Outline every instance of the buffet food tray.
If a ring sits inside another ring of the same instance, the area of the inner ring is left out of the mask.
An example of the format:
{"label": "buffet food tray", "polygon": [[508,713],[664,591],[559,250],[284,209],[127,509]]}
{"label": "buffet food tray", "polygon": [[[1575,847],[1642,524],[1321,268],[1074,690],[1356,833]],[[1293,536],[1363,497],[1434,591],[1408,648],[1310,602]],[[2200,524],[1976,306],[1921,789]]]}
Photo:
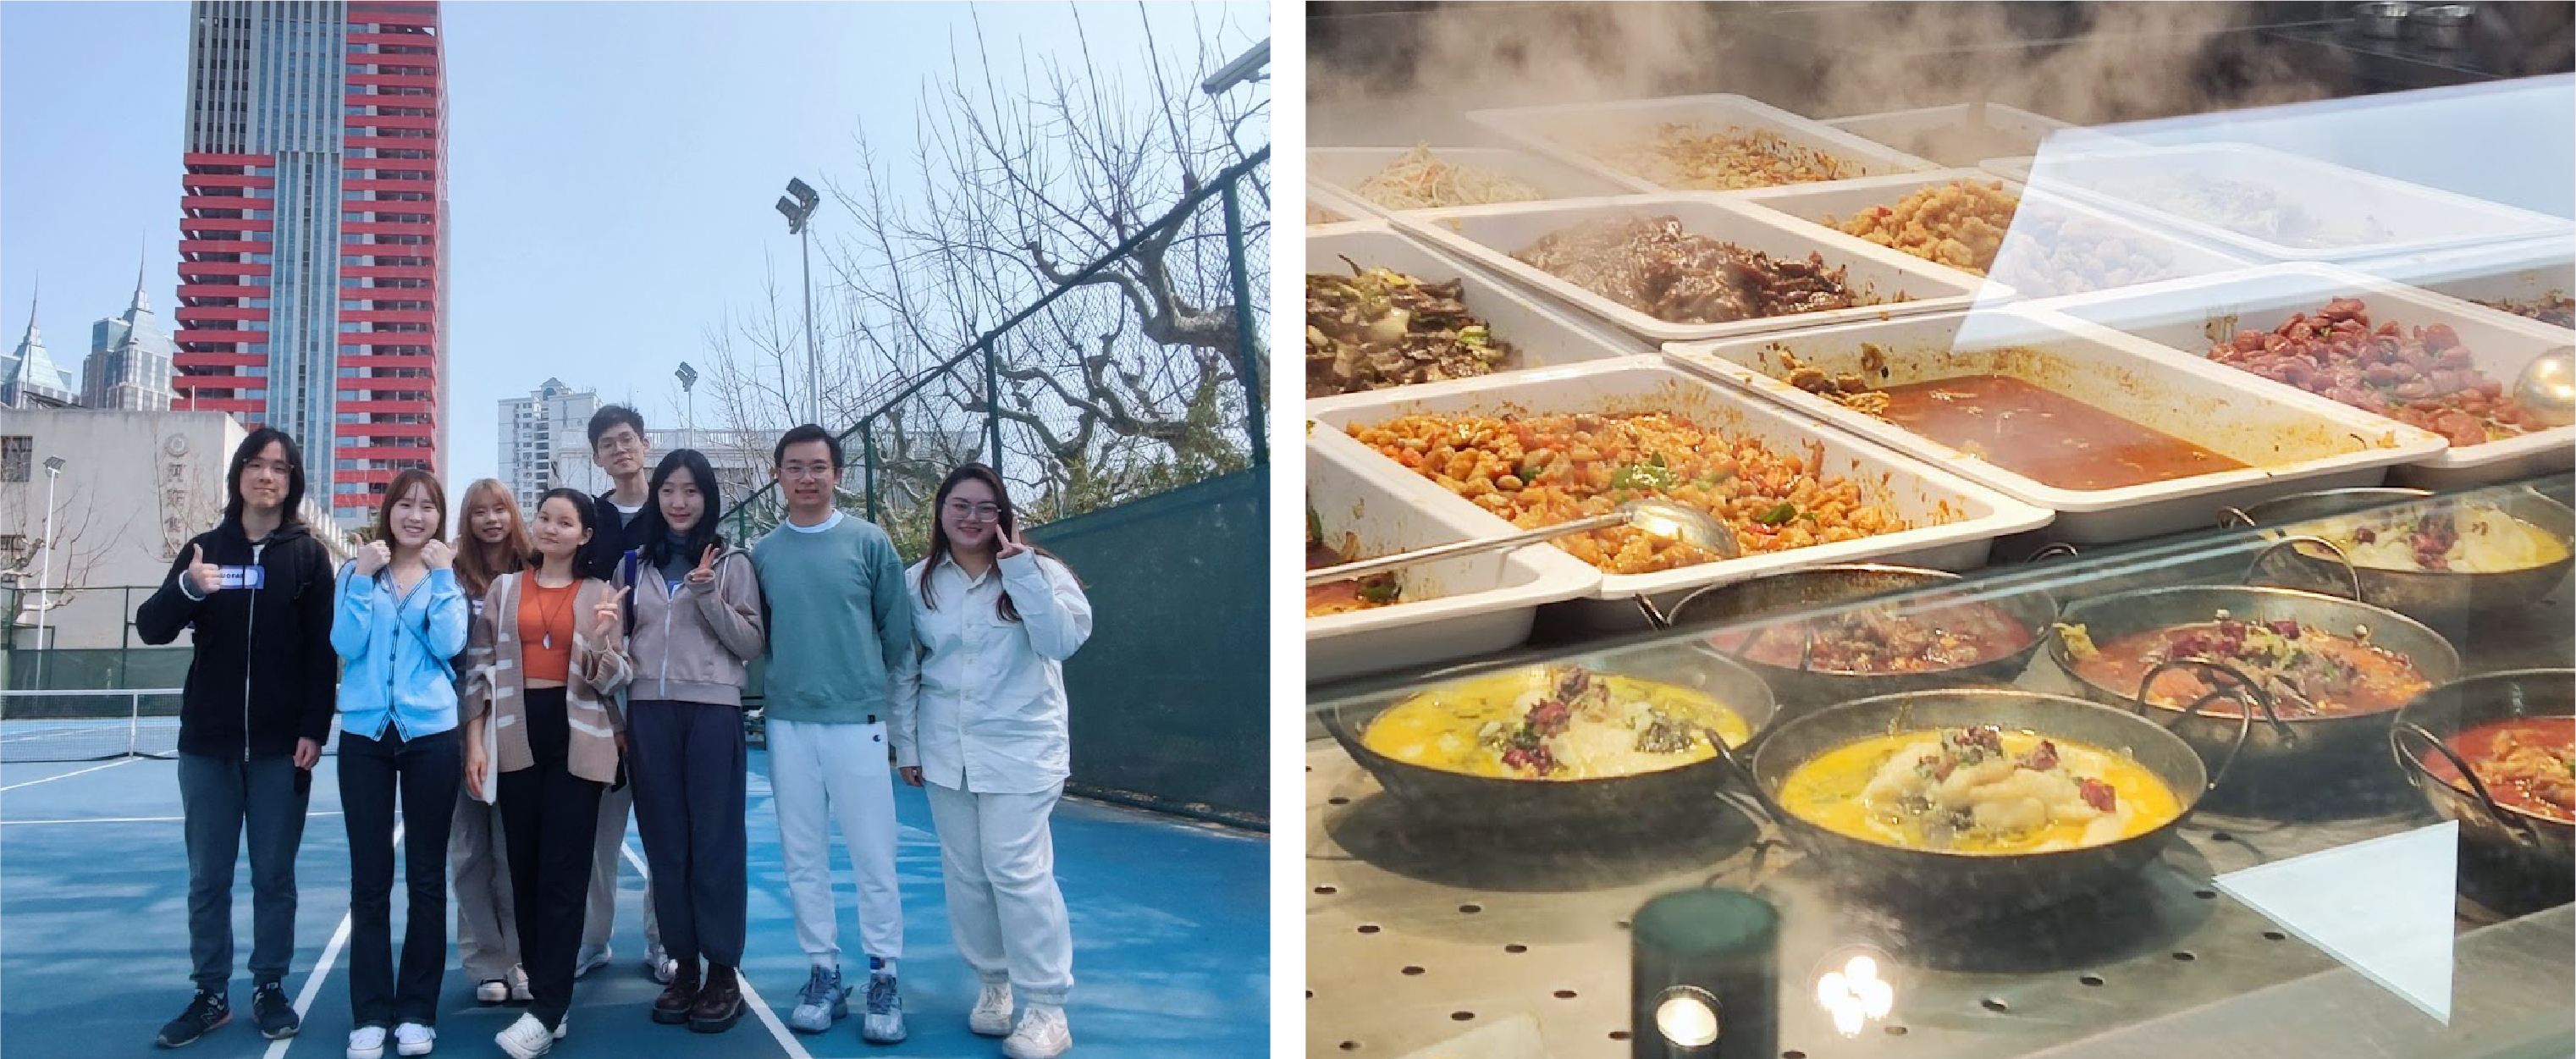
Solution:
{"label": "buffet food tray", "polygon": [[[1999,160],[1992,168],[2003,176],[2120,211],[2264,261],[2351,261],[2576,231],[2569,221],[2253,145],[2221,144],[2050,153],[2025,162]],[[2330,219],[2358,219],[2378,224],[2386,235],[2319,246],[2290,246],[2244,227],[2161,209],[2120,185],[2136,181],[2210,176],[2272,192],[2276,200]]]}
{"label": "buffet food tray", "polygon": [[[2239,330],[2270,330],[2295,313],[2313,312],[2334,297],[2361,297],[2375,326],[2392,319],[2409,328],[2447,323],[2474,354],[2477,369],[2508,386],[2530,360],[2567,341],[2565,330],[2445,296],[2392,284],[2346,269],[2315,263],[2293,263],[2029,303],[2028,309],[2126,333],[2202,358],[2212,345]],[[2436,490],[2516,479],[2569,467],[2576,450],[2576,426],[2550,428],[2469,447],[2449,447],[2396,467],[2390,477],[2398,483]],[[2248,389],[2282,396],[2306,391],[2238,371]]]}
{"label": "buffet food tray", "polygon": [[[1307,227],[1311,230],[1327,227],[1367,222],[1383,213],[1352,201],[1310,182],[1306,189],[1307,211]],[[1324,216],[1318,217],[1318,211],[1323,211]]]}
{"label": "buffet food tray", "polygon": [[[1403,569],[1397,576],[1408,598],[1386,607],[1304,619],[1309,680],[1329,680],[1370,672],[1421,667],[1512,648],[1527,639],[1538,606],[1591,594],[1601,578],[1597,570],[1558,549],[1541,546],[1447,560]],[[1328,544],[1338,545],[1346,533],[1355,535],[1359,558],[1386,555],[1473,538],[1484,528],[1436,500],[1446,494],[1428,480],[1399,480],[1363,469],[1375,456],[1334,433],[1320,432],[1307,444],[1306,504],[1324,528]]]}
{"label": "buffet food tray", "polygon": [[1426,246],[1377,220],[1308,229],[1306,266],[1309,273],[1348,273],[1343,257],[1363,269],[1385,267],[1430,282],[1462,281],[1462,299],[1469,313],[1487,322],[1493,338],[1511,345],[1520,354],[1522,370],[1655,352],[1653,345],[1561,310],[1497,279],[1486,272]]}
{"label": "buffet food tray", "polygon": [[[1407,213],[1394,218],[1395,225],[1448,251],[1575,306],[1628,332],[1655,342],[1705,340],[1958,309],[2012,297],[2010,288],[1850,236],[1751,209],[1717,193],[1681,193],[1644,196],[1499,205]],[[1675,215],[1689,232],[1781,258],[1800,259],[1817,252],[1829,268],[1846,268],[1845,283],[1853,290],[1882,300],[1880,304],[1705,324],[1671,323],[1627,306],[1511,256],[1552,232],[1595,218]]]}
{"label": "buffet food tray", "polygon": [[[1824,120],[1823,124],[1945,166],[1974,166],[1989,158],[2033,156],[2050,136],[2071,130],[2089,144],[2095,136],[2107,144],[2120,142],[2102,134],[2085,132],[2071,123],[2007,105],[1994,103],[1960,103],[1939,106],[1898,110]],[[1987,141],[1962,143],[1940,137],[1951,130],[1966,130],[1968,121],[1982,119],[1983,131],[1992,135]]]}
{"label": "buffet food tray", "polygon": [[[2076,333],[2041,318],[2007,309],[1808,330],[1783,335],[1666,347],[1672,360],[2031,504],[2057,512],[2050,535],[2074,543],[2117,542],[2215,525],[2221,511],[2296,492],[2381,484],[2390,465],[2424,457],[2444,449],[2444,439],[2305,392],[2287,395],[2245,387],[2246,372],[2186,358],[2128,335]],[[1784,382],[1783,352],[1830,375],[1866,374],[1876,387],[1978,374],[2010,375],[2235,459],[2247,468],[2109,489],[2080,490],[2050,486],[1873,415],[1850,408]],[[1864,373],[1868,347],[1883,355],[1884,373]]]}
{"label": "buffet food tray", "polygon": [[[2021,184],[1975,168],[1949,170],[1787,186],[1734,193],[1739,202],[1837,232],[1825,219],[1845,219],[1875,207],[1890,206],[1921,189],[1965,181],[2003,185],[2005,191],[2022,198],[2013,226],[1999,250],[1993,274],[2010,277],[2006,281],[2020,298],[2035,298],[2088,292],[2097,289],[2236,270],[2250,262],[2158,231],[2112,213],[2065,198],[2032,192]],[[2082,225],[2110,236],[2122,248],[2161,259],[2161,268],[2101,285],[2046,265],[2052,249],[2026,220],[2034,216]]]}
{"label": "buffet food tray", "polygon": [[2552,295],[2560,297],[2576,295],[2576,241],[2559,239],[2386,258],[2354,263],[2347,267],[2359,272],[2471,302],[2530,301]]}
{"label": "buffet food tray", "polygon": [[[1310,737],[1306,755],[1307,1055],[1402,1055],[1511,1018],[1532,1017],[1552,1059],[1609,1059],[1630,1055],[1630,916],[1651,896],[1678,889],[1717,885],[1758,892],[1781,909],[1778,1055],[1805,1058],[1993,1059],[2040,1054],[2077,1055],[2109,1034],[2164,1045],[2146,1055],[2213,1055],[2212,1018],[2262,990],[2330,993],[2373,1014],[2309,1028],[2296,1049],[2261,1054],[2324,1057],[2488,1054],[2537,1016],[2564,1022],[2565,997],[2576,985],[2564,940],[2571,909],[2551,898],[2497,890],[2463,849],[2452,1021],[2441,1026],[2209,883],[2213,876],[2420,828],[2438,820],[2393,768],[2347,787],[2337,810],[2290,821],[2199,808],[2159,860],[2133,883],[2001,929],[1970,933],[1922,926],[1834,896],[1774,828],[1713,799],[1703,827],[1535,844],[1514,838],[1508,820],[1487,831],[1416,823],[1336,743]],[[2464,644],[2471,673],[2569,664],[2570,591],[2564,584],[2540,604]],[[1816,999],[1820,978],[1858,952],[1873,952],[1896,994],[1890,1014],[1844,1035]],[[2232,553],[2155,571],[2155,583],[2232,582],[2244,557]],[[2065,694],[2073,685],[2040,655],[2017,684]],[[1627,650],[1692,650],[1670,641]]]}
{"label": "buffet food tray", "polygon": [[[1632,188],[1549,156],[1508,148],[1433,148],[1431,153],[1439,160],[1482,169],[1517,179],[1544,193],[1546,199],[1585,198],[1624,194]],[[1362,184],[1413,149],[1404,147],[1353,147],[1345,148],[1314,148],[1307,150],[1308,178],[1312,184],[1381,215],[1402,211],[1367,198],[1358,190]]]}
{"label": "buffet food tray", "polygon": [[1468,119],[1534,151],[1556,157],[1640,192],[1675,190],[1616,167],[1611,161],[1586,153],[1582,145],[1560,138],[1569,133],[1586,138],[1607,135],[1650,137],[1659,123],[1694,123],[1712,130],[1728,126],[1776,133],[1792,145],[1821,151],[1857,166],[1861,175],[1879,175],[1937,168],[1935,163],[1738,94],[1703,95],[1469,111]]}
{"label": "buffet food tray", "polygon": [[1820,452],[1825,473],[1859,480],[1898,516],[1919,524],[1913,529],[1642,574],[1604,574],[1595,594],[1603,609],[1632,615],[1633,598],[1646,597],[1665,605],[1689,590],[1811,565],[1866,560],[1898,561],[1955,570],[1983,565],[1994,537],[2044,527],[2051,514],[1934,467],[1923,464],[1654,358],[1642,356],[1310,401],[1306,413],[1318,424],[1316,444],[1346,445],[1366,457],[1367,473],[1423,486],[1422,501],[1444,508],[1481,536],[1512,532],[1512,524],[1347,437],[1322,438],[1323,431],[1377,424],[1407,414],[1523,414],[1652,411],[1684,412],[1701,426],[1757,439],[1776,453]]}

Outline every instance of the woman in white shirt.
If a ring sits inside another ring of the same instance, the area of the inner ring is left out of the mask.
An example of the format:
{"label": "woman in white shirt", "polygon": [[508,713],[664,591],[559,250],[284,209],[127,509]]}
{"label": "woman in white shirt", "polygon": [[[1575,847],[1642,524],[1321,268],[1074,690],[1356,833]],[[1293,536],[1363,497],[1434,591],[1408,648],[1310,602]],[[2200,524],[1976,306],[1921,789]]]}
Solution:
{"label": "woman in white shirt", "polygon": [[[928,556],[905,572],[917,647],[895,671],[891,734],[901,777],[926,789],[942,850],[948,914],[957,948],[983,985],[968,1025],[978,1035],[1007,1036],[1002,1049],[1012,1059],[1053,1059],[1072,1044],[1062,1007],[1071,986],[1071,942],[1065,906],[1055,879],[1048,819],[1069,773],[1067,706],[1061,667],[1091,632],[1091,611],[1078,581],[1064,564],[1022,540],[1002,480],[990,467],[969,463],[950,473],[936,494]],[[1015,1026],[1012,1017],[1014,987],[1028,1006]]]}

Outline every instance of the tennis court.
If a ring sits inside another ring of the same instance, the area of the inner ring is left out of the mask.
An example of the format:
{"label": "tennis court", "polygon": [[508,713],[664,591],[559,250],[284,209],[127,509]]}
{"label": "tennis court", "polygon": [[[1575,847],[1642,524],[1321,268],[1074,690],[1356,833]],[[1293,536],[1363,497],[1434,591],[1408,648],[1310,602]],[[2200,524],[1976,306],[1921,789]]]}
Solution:
{"label": "tennis court", "polygon": [[[174,761],[122,752],[156,747],[152,719],[91,718],[22,719],[0,726],[0,1051],[12,1059],[153,1054],[152,1034],[188,1001],[185,871]],[[1269,1047],[1265,836],[1069,798],[1054,816],[1058,871],[1073,921],[1077,987],[1067,1008],[1078,1055],[1131,1057],[1259,1055]],[[750,942],[744,976],[758,996],[752,1014],[725,1035],[700,1035],[650,1022],[646,1009],[660,988],[643,973],[641,844],[630,834],[613,940],[616,963],[581,980],[560,1056],[997,1057],[999,1041],[970,1035],[964,1024],[977,984],[953,951],[944,914],[938,848],[922,793],[898,784],[899,858],[906,923],[902,979],[911,1039],[898,1047],[862,1044],[855,1013],[826,1034],[805,1037],[784,1029],[806,966],[795,939],[761,750],[753,749],[750,780]],[[350,1026],[340,932],[347,912],[347,853],[332,756],[319,765],[298,868],[297,951],[285,986],[305,1015],[300,1037],[266,1042],[248,1020],[249,976],[237,967],[231,991],[236,1019],[181,1053],[205,1057],[341,1056]],[[481,1007],[454,958],[451,944],[437,1055],[500,1055],[490,1036],[517,1016],[518,1007]],[[847,861],[835,859],[845,979],[863,981]],[[235,963],[246,960],[251,929],[247,863],[237,869]],[[403,921],[398,880],[394,932],[398,944]]]}

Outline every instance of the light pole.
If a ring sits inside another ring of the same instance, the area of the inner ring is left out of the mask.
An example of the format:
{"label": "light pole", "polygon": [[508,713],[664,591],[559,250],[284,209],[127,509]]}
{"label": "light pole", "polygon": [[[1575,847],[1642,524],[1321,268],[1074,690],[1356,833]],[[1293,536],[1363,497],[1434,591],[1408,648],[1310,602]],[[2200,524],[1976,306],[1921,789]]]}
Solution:
{"label": "light pole", "polygon": [[60,456],[50,456],[43,463],[48,476],[48,496],[45,518],[42,570],[38,587],[39,595],[36,643],[37,654],[36,689],[43,690],[43,673],[48,650],[44,640],[51,602],[49,589],[51,560],[54,550],[54,515],[56,488],[59,474],[67,462]]}
{"label": "light pole", "polygon": [[810,270],[810,219],[819,205],[819,195],[801,179],[791,178],[786,187],[787,194],[776,201],[775,208],[787,219],[790,232],[799,236],[804,286],[805,319],[809,350],[810,422],[823,426],[820,396],[819,352],[815,337]]}
{"label": "light pole", "polygon": [[684,418],[684,426],[688,440],[686,447],[693,448],[700,448],[694,429],[694,412],[693,385],[699,375],[692,366],[683,360],[677,367],[675,375],[683,388],[685,405]]}

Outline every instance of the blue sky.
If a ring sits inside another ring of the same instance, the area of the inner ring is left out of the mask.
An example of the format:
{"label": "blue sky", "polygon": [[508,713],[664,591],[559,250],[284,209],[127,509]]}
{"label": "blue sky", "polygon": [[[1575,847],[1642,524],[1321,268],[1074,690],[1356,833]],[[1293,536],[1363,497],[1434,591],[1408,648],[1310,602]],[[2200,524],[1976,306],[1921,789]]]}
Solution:
{"label": "blue sky", "polygon": [[[701,335],[726,309],[755,300],[766,267],[794,284],[797,247],[771,206],[788,177],[856,177],[853,135],[862,124],[889,146],[911,143],[919,91],[946,68],[952,33],[964,34],[970,10],[961,3],[449,3],[443,12],[450,100],[450,478],[457,482],[498,472],[496,404],[555,376],[611,400],[632,397],[656,427],[681,425],[669,373],[684,358],[705,365]],[[38,321],[56,360],[77,373],[92,320],[122,311],[133,288],[139,246],[153,306],[167,326],[173,297],[186,87],[186,6],[178,3],[0,3],[0,334],[14,346],[40,272],[44,291]],[[1036,55],[1067,41],[1073,17],[1065,4],[998,4],[979,9],[997,51],[1014,38]],[[1086,4],[1084,24],[1101,54],[1130,54],[1142,37],[1134,5]],[[1201,3],[1203,21],[1230,20],[1229,47],[1268,36],[1266,4]],[[1156,11],[1157,25],[1186,32],[1186,12]],[[827,203],[817,233],[840,221]]]}

